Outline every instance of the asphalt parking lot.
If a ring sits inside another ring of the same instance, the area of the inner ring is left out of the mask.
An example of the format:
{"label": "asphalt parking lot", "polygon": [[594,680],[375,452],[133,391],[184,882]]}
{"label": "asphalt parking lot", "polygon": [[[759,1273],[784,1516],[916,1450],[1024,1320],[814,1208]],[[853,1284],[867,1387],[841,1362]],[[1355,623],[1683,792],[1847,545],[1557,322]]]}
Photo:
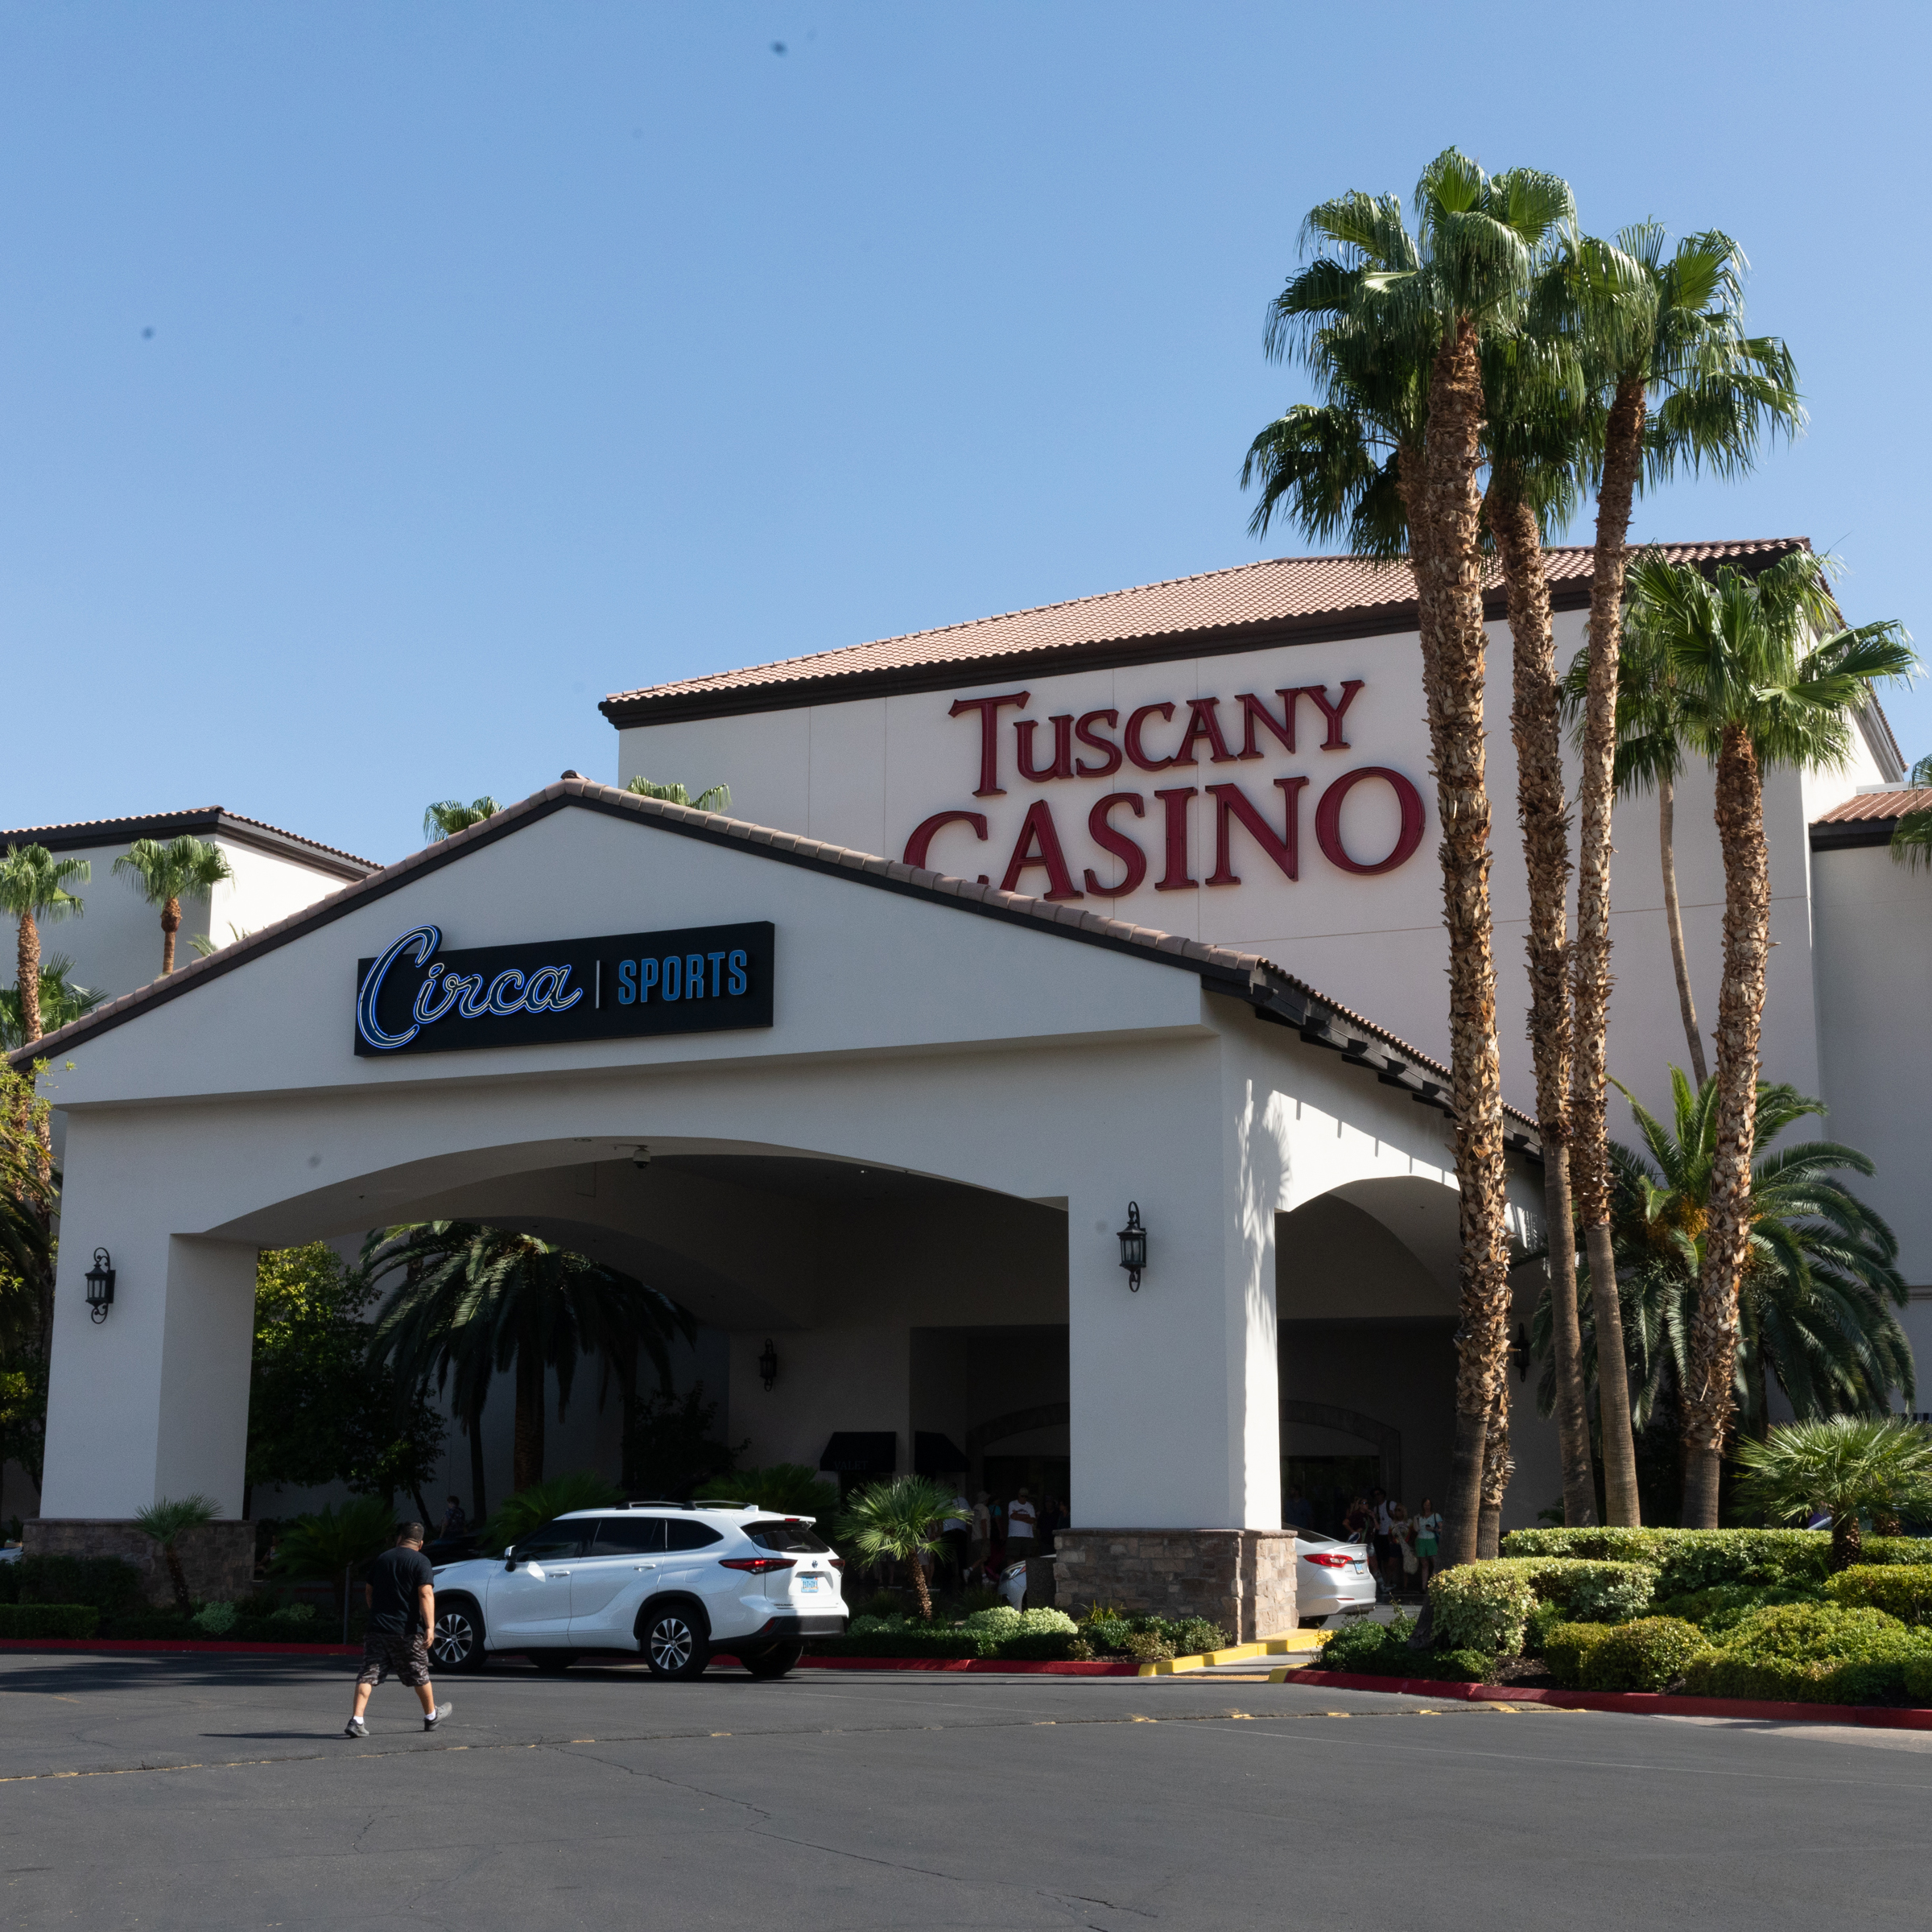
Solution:
{"label": "asphalt parking lot", "polygon": [[1509,1929],[1810,1926],[1874,1917],[1918,1922],[1932,1736],[1477,1707],[1251,1682],[799,1674],[774,1684],[721,1672],[692,1686],[659,1685],[637,1670],[583,1667],[559,1681],[514,1665],[439,1686],[456,1707],[444,1732],[424,1736],[412,1697],[391,1683],[376,1692],[368,1740],[343,1740],[349,1660],[15,1654],[0,1657],[0,1916],[12,1932],[53,1927],[605,1928],[634,1926],[896,1929],[1233,1927],[1281,1924]]}

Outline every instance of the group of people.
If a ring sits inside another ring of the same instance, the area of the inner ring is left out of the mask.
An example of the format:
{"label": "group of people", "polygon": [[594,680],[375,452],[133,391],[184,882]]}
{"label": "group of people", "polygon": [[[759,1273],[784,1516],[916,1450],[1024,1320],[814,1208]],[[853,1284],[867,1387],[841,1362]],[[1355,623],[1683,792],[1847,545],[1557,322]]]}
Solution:
{"label": "group of people", "polygon": [[1421,1595],[1438,1569],[1443,1521],[1430,1498],[1425,1496],[1414,1513],[1379,1488],[1355,1497],[1344,1515],[1343,1539],[1366,1545],[1371,1571],[1376,1577],[1378,1598],[1393,1602],[1406,1595]]}
{"label": "group of people", "polygon": [[1050,1493],[1035,1501],[1024,1486],[1009,1501],[997,1500],[984,1489],[970,1502],[964,1490],[956,1492],[940,1527],[947,1563],[960,1586],[996,1583],[1002,1570],[1011,1563],[1053,1553],[1056,1533],[1068,1521],[1065,1508]]}

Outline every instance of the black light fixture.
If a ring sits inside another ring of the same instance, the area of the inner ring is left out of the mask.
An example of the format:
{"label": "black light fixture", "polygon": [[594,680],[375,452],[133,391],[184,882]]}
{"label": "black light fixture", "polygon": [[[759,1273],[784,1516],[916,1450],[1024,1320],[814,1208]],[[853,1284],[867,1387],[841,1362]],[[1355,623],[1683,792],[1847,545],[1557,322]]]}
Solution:
{"label": "black light fixture", "polygon": [[109,1252],[104,1248],[96,1248],[93,1259],[93,1265],[85,1274],[86,1295],[92,1319],[97,1325],[105,1321],[114,1299],[116,1275]]}
{"label": "black light fixture", "polygon": [[778,1362],[773,1341],[768,1337],[756,1362],[766,1390],[769,1392],[774,1389],[778,1372]]}
{"label": "black light fixture", "polygon": [[1117,1232],[1121,1248],[1120,1265],[1129,1272],[1130,1291],[1137,1291],[1141,1282],[1141,1275],[1146,1265],[1147,1236],[1141,1220],[1137,1203],[1130,1200],[1126,1226]]}

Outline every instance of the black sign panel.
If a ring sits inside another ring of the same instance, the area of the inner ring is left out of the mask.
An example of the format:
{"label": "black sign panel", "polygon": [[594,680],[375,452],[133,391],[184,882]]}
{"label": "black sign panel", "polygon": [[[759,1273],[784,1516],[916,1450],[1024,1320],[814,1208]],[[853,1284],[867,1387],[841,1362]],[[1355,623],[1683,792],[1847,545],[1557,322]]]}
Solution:
{"label": "black sign panel", "polygon": [[439,927],[423,924],[402,935],[378,957],[358,961],[354,1051],[364,1057],[766,1027],[772,1026],[775,931],[770,923],[749,923],[475,949],[446,950]]}

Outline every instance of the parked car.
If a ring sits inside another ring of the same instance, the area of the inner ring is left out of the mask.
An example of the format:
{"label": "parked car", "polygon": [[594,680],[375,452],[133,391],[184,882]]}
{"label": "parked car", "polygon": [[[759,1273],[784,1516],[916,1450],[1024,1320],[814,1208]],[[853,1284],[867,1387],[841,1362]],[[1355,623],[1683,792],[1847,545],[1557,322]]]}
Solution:
{"label": "parked car", "polygon": [[642,1654],[654,1677],[696,1679],[717,1652],[729,1653],[758,1677],[778,1678],[795,1665],[807,1637],[843,1634],[848,1620],[841,1591],[843,1562],[815,1533],[813,1517],[781,1517],[753,1506],[718,1502],[689,1506],[657,1503],[569,1513],[530,1530],[500,1558],[475,1558],[437,1568],[431,1660],[444,1673],[476,1670],[492,1653],[522,1652],[543,1670],[560,1673],[587,1651]]}
{"label": "parked car", "polygon": [[1376,1583],[1368,1567],[1365,1546],[1327,1538],[1308,1529],[1297,1529],[1297,1613],[1302,1628],[1319,1627],[1336,1613],[1357,1617],[1373,1610],[1376,1601]]}

